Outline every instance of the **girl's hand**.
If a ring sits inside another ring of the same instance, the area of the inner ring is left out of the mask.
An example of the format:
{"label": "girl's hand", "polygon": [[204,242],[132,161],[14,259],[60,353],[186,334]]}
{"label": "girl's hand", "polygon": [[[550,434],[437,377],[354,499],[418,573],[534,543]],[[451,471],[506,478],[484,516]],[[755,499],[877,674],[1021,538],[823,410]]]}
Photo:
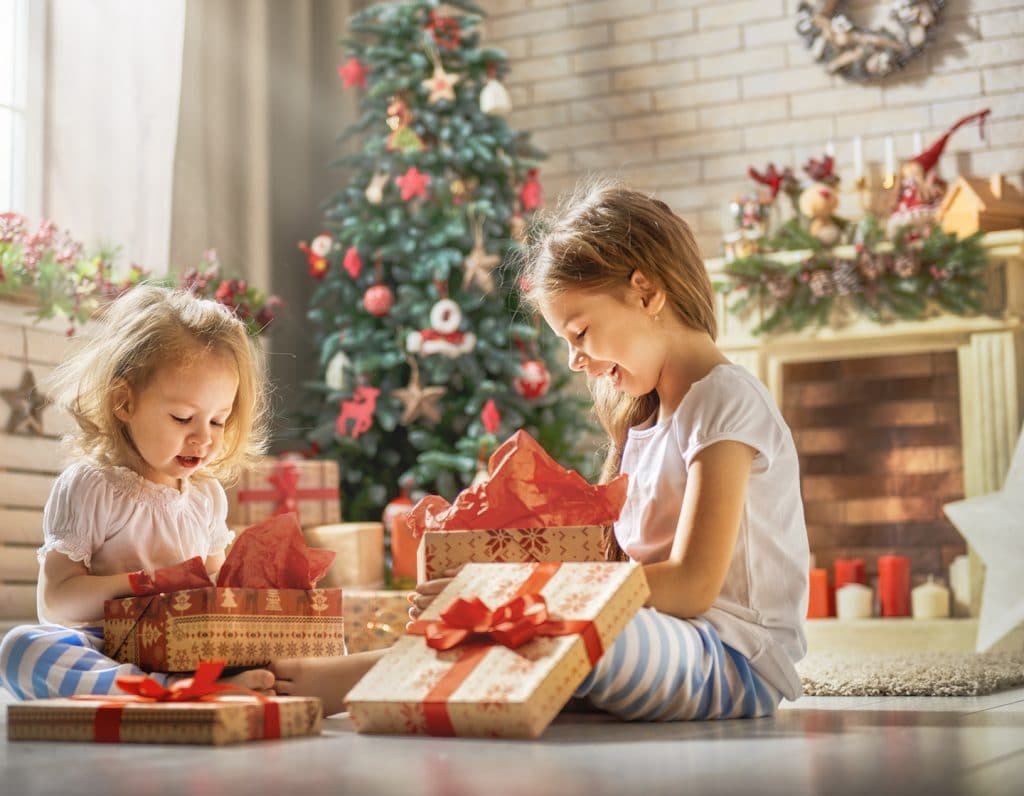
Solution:
{"label": "girl's hand", "polygon": [[411,621],[417,620],[438,595],[452,580],[462,567],[458,567],[444,572],[445,577],[434,579],[417,584],[416,590],[408,594],[408,598],[411,604],[408,613]]}

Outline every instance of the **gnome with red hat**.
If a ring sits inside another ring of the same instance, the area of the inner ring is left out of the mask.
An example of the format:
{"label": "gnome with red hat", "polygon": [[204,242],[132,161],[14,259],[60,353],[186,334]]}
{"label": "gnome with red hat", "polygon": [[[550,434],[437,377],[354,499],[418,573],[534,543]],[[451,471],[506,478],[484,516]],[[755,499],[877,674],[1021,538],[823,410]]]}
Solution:
{"label": "gnome with red hat", "polygon": [[990,108],[962,117],[927,149],[901,164],[900,173],[899,194],[896,207],[889,219],[888,226],[890,237],[899,227],[908,226],[913,228],[912,237],[918,237],[932,224],[935,211],[941,203],[947,184],[937,173],[936,166],[950,136],[961,126],[975,120],[979,120],[979,128],[983,137],[985,119],[990,113]]}

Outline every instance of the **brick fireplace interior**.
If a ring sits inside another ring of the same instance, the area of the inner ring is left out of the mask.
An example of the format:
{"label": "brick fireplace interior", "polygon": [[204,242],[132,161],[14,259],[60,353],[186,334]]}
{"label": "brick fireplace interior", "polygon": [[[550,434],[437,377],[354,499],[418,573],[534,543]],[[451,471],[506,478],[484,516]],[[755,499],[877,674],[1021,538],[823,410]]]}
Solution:
{"label": "brick fireplace interior", "polygon": [[951,351],[784,364],[782,383],[782,412],[791,426],[800,458],[802,487],[810,545],[817,566],[832,572],[835,558],[864,558],[869,581],[877,576],[877,557],[892,553],[910,557],[914,585],[932,575],[946,580],[950,561],[967,550],[963,540],[942,513],[943,504],[964,497],[964,471],[962,458],[957,354]]}

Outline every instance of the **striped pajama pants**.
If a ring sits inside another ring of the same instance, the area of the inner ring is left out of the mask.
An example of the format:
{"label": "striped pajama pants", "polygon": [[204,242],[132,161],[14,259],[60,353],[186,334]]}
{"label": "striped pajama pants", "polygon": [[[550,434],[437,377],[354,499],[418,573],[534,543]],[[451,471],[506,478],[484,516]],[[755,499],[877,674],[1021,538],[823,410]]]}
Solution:
{"label": "striped pajama pants", "polygon": [[[103,694],[122,693],[115,683],[116,678],[127,675],[146,674],[133,665],[119,663],[102,654],[103,640],[102,628],[94,627],[71,629],[54,625],[25,625],[12,628],[0,641],[0,684],[19,700],[26,700],[69,696],[77,694]],[[168,677],[164,674],[148,675],[166,686]]]}
{"label": "striped pajama pants", "polygon": [[722,643],[716,630],[707,620],[700,618],[684,620],[644,607],[631,621],[580,686],[574,696],[584,698],[595,707],[625,720],[648,721],[696,720],[763,717],[774,714],[783,695],[754,671],[744,656]]}

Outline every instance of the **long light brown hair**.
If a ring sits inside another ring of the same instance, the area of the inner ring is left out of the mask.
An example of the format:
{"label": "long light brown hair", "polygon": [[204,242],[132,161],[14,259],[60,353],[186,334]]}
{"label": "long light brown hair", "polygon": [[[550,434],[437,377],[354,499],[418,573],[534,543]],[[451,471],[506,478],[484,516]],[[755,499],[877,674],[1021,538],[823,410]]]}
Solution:
{"label": "long light brown hair", "polygon": [[[598,178],[584,181],[551,212],[543,213],[535,220],[522,265],[522,283],[526,288],[525,299],[535,306],[569,290],[601,291],[624,296],[634,270],[641,273],[656,287],[665,291],[668,306],[686,326],[707,332],[714,340],[717,331],[712,286],[690,227],[662,201],[607,179]],[[618,474],[629,429],[650,417],[659,408],[656,392],[636,397],[614,390],[605,379],[592,379],[587,382],[594,400],[594,413],[609,439],[601,477],[603,483]]]}
{"label": "long light brown hair", "polygon": [[102,464],[126,466],[141,472],[144,465],[125,423],[117,417],[119,385],[126,385],[135,395],[147,386],[160,369],[177,367],[206,352],[223,358],[235,367],[239,382],[231,411],[225,423],[223,444],[215,459],[204,465],[202,473],[229,483],[264,450],[268,433],[268,388],[262,356],[242,323],[227,307],[212,300],[200,299],[187,292],[140,284],[105,307],[91,333],[84,334],[75,351],[56,369],[48,387],[55,403],[70,414],[78,427],[64,439],[76,454],[89,457]]}

